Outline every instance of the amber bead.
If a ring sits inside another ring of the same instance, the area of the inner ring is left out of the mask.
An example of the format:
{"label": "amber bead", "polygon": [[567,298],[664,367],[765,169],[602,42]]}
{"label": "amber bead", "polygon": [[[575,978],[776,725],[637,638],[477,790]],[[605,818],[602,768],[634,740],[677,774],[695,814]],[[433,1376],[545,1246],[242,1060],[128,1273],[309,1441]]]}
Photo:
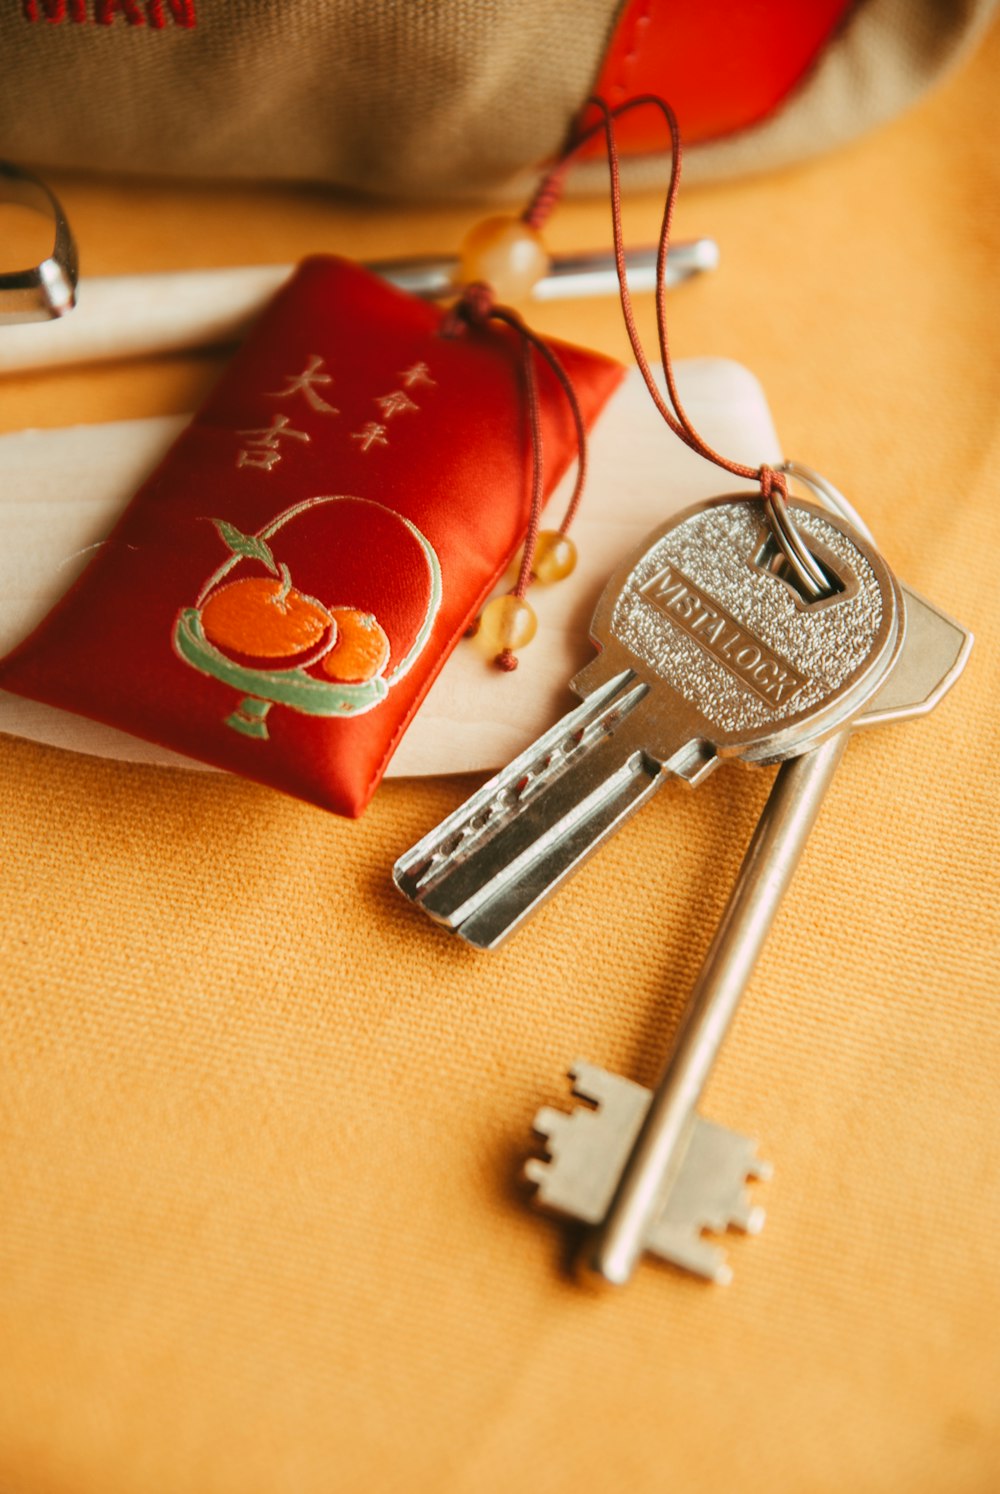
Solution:
{"label": "amber bead", "polygon": [[459,281],[464,285],[482,281],[492,287],[498,302],[519,302],[526,298],[534,286],[548,272],[549,260],[539,233],[518,218],[493,217],[477,223],[467,235],[461,247]]}
{"label": "amber bead", "polygon": [[483,610],[476,638],[477,645],[490,656],[496,656],[507,650],[515,651],[527,645],[534,637],[537,627],[537,620],[533,609],[527,602],[512,595],[504,595],[491,600]]}
{"label": "amber bead", "polygon": [[559,531],[545,531],[538,534],[533,563],[533,576],[542,584],[553,584],[572,574],[577,562],[577,551],[574,542],[567,536]]}

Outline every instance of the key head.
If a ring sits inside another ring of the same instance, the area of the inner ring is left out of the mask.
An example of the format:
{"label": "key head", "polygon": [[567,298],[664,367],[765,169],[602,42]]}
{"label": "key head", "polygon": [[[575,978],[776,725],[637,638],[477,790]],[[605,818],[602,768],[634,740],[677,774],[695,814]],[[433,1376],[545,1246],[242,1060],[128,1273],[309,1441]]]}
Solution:
{"label": "key head", "polygon": [[852,730],[914,719],[928,714],[951,688],[963,672],[973,645],[973,636],[969,631],[904,583],[901,587],[905,613],[905,636],[900,656],[891,673],[852,724]]}
{"label": "key head", "polygon": [[591,638],[602,652],[572,683],[583,696],[608,675],[629,667],[664,698],[664,741],[670,746],[686,736],[705,743],[712,753],[761,762],[778,761],[809,749],[856,717],[889,673],[901,645],[903,609],[899,586],[882,557],[846,520],[798,499],[789,505],[792,516],[810,549],[837,588],[832,596],[809,602],[796,588],[774,539],[759,495],[734,494],[689,508],[655,531],[614,573],[602,594],[591,625]]}

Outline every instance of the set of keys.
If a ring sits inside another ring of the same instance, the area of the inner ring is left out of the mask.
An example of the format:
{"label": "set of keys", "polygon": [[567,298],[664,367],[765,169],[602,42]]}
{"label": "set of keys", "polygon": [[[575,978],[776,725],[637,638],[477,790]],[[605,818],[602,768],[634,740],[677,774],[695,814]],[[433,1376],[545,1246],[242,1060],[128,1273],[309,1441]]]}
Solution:
{"label": "set of keys", "polygon": [[765,1215],[747,1185],[770,1174],[753,1141],[699,1116],[697,1104],[851,732],[926,714],[959,677],[972,644],[971,634],[897,580],[835,489],[808,468],[785,466],[830,507],[795,501],[788,512],[821,586],[806,587],[777,542],[761,496],[741,493],[690,508],[659,529],[610,577],[590,627],[599,654],[571,683],[582,702],[395,863],[399,889],[445,928],[483,950],[497,947],[670,776],[698,786],[725,758],[781,765],[655,1091],[580,1060],[570,1069],[574,1095],[588,1103],[569,1113],[543,1108],[534,1121],[548,1159],[532,1158],[525,1168],[543,1207],[589,1226],[580,1261],[585,1272],[616,1285],[627,1281],[645,1251],[717,1283],[731,1278],[724,1252],[705,1232],[760,1231]]}

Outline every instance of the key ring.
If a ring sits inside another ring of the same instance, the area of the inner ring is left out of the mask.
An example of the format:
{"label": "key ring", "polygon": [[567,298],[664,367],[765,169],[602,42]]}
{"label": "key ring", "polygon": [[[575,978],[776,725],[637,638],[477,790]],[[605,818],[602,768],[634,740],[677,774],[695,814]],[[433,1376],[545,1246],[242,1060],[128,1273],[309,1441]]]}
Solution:
{"label": "key ring", "polygon": [[40,179],[9,162],[0,161],[0,201],[21,205],[50,217],[54,226],[54,241],[51,254],[36,267],[0,274],[0,324],[48,320],[62,316],[74,307],[78,274],[77,250],[66,216],[56,196]]}
{"label": "key ring", "polygon": [[[829,582],[804,544],[781,494],[773,491],[766,501],[766,511],[776,540],[789,562],[794,568],[801,584],[814,600],[831,592]],[[810,467],[789,459],[781,462],[776,470],[798,481],[808,488],[828,507],[845,518],[871,543],[875,543],[870,529],[843,493],[828,479]],[[813,574],[814,570],[823,578],[818,589]]]}
{"label": "key ring", "polygon": [[812,492],[836,512],[847,519],[871,544],[876,543],[870,529],[847,498],[832,482],[810,467],[791,460],[786,460],[776,469],[797,480],[812,490]]}
{"label": "key ring", "polygon": [[[831,594],[830,582],[806,545],[790,514],[786,500],[780,492],[773,489],[765,500],[765,511],[774,537],[795,573],[802,588],[812,601]],[[786,472],[792,469],[801,473],[794,463],[786,463],[779,469]]]}

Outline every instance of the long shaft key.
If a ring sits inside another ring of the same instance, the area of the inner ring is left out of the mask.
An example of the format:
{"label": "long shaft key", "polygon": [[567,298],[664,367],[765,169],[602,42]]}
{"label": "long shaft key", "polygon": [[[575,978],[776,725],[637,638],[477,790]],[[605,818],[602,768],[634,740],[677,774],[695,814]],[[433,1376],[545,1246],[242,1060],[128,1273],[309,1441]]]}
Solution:
{"label": "long shaft key", "polygon": [[648,538],[609,579],[590,627],[599,654],[571,683],[585,700],[395,863],[396,885],[432,917],[474,945],[491,949],[509,934],[671,774],[697,786],[726,756],[767,763],[799,755],[851,721],[887,676],[902,641],[900,588],[877,551],[853,526],[824,510],[796,500],[791,510],[795,523],[830,582],[830,594],[816,601],[802,596],[772,537],[761,499],[744,493],[687,509]]}
{"label": "long shaft key", "polygon": [[[733,1226],[753,1233],[763,1225],[763,1208],[751,1204],[746,1181],[767,1176],[769,1169],[756,1158],[753,1141],[700,1117],[694,1110],[749,980],[780,900],[792,877],[823,798],[848,742],[847,730],[809,754],[782,764],[684,1015],[660,1081],[653,1093],[628,1079],[578,1061],[571,1070],[574,1093],[596,1106],[567,1114],[547,1108],[536,1116],[535,1132],[543,1138],[550,1160],[531,1159],[525,1168],[543,1206],[591,1225],[580,1262],[590,1275],[617,1285],[627,1281],[645,1250],[715,1282],[730,1279],[723,1251],[703,1234]],[[905,587],[905,642],[896,667],[852,729],[924,715],[959,677],[971,647],[971,634]]]}

